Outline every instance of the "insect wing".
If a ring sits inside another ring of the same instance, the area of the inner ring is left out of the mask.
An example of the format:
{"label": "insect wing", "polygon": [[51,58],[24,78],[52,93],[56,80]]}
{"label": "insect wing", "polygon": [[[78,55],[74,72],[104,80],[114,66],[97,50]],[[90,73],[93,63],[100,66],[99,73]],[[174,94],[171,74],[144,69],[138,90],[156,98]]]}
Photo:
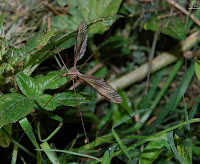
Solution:
{"label": "insect wing", "polygon": [[120,95],[116,92],[116,90],[104,81],[104,80],[97,77],[81,74],[79,74],[78,77],[83,80],[98,93],[102,96],[107,100],[114,103],[122,103],[123,101],[123,100]]}
{"label": "insect wing", "polygon": [[76,68],[76,64],[78,60],[79,60],[83,57],[86,50],[88,36],[87,29],[87,22],[84,20],[83,20],[78,27],[76,34],[76,37],[74,51],[74,68]]}

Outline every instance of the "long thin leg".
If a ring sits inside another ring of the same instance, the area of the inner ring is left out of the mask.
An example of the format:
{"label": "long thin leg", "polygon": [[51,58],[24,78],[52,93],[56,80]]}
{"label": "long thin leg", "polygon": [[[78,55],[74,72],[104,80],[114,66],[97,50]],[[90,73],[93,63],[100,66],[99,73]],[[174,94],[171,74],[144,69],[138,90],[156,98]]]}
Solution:
{"label": "long thin leg", "polygon": [[76,92],[74,84],[74,79],[71,81],[73,81],[74,91],[77,103],[79,111],[79,112],[81,119],[82,126],[84,131],[85,137],[84,143],[86,144],[89,143],[89,139],[86,132],[83,120],[82,112],[81,114],[80,107],[78,101]]}

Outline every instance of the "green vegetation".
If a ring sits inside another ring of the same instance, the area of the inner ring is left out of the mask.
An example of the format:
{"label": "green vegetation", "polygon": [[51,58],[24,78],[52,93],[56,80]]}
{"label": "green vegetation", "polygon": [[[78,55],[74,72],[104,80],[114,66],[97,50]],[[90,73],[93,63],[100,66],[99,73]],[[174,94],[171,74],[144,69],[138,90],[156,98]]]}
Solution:
{"label": "green vegetation", "polygon": [[[0,150],[3,163],[101,163],[105,164],[112,163],[137,163],[141,164],[158,163],[178,163],[187,164],[200,162],[200,141],[199,128],[200,117],[199,113],[200,93],[199,83],[200,77],[200,63],[198,59],[200,55],[199,41],[200,23],[199,19],[200,11],[198,2],[176,1],[169,0],[165,1],[93,0],[57,0],[52,2],[44,1],[19,1],[13,2],[5,1],[0,4],[0,119]],[[73,89],[72,82],[68,82],[70,78],[61,76],[67,72],[57,54],[61,54],[63,60],[70,69],[73,65],[75,36],[78,25],[84,18],[88,23],[88,43],[85,55],[77,64],[79,68],[83,67],[80,72],[102,78],[115,88],[123,99],[123,104],[113,104],[99,97],[94,90],[82,82],[76,85],[77,97],[89,140],[89,144],[84,143],[85,138],[76,99]],[[89,58],[92,53],[93,57],[83,66],[85,61]]]}

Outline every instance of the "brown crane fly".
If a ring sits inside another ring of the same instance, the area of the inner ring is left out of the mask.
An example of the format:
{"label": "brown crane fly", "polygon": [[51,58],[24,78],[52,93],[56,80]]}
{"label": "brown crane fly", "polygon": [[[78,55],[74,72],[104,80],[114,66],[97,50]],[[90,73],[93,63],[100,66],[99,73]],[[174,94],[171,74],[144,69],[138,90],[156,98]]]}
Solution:
{"label": "brown crane fly", "polygon": [[[89,86],[95,90],[96,92],[102,96],[108,101],[115,103],[122,103],[123,101],[122,97],[118,94],[114,88],[105,82],[105,80],[94,76],[89,75],[85,75],[79,72],[80,70],[77,70],[76,67],[77,61],[81,59],[83,57],[86,50],[88,36],[87,29],[87,22],[84,20],[83,20],[78,27],[76,34],[75,44],[74,51],[74,60],[73,69],[68,71],[69,72],[62,75],[61,74],[62,78],[64,76],[70,76],[70,80],[74,81],[73,82],[73,87],[75,78],[79,78],[83,81]],[[82,124],[86,138],[84,143],[88,143],[88,139],[84,125],[82,116],[76,94],[75,88],[74,86],[74,90],[77,103],[81,119]],[[81,69],[83,67],[79,68]]]}

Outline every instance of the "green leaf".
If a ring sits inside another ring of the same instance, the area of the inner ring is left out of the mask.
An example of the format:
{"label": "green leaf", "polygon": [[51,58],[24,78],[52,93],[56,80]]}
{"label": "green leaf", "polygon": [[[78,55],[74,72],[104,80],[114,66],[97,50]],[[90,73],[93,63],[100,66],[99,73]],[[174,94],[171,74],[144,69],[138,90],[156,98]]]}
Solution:
{"label": "green leaf", "polygon": [[56,109],[56,101],[54,97],[50,95],[46,94],[42,94],[44,95],[39,96],[36,98],[36,102],[43,108],[46,110],[51,111],[52,111]]}
{"label": "green leaf", "polygon": [[[57,94],[54,98],[56,99],[57,103],[67,106],[71,106],[73,107],[77,106],[77,102],[76,100],[75,93],[73,92],[67,91],[69,92],[65,92]],[[95,96],[85,93],[77,93],[77,99],[79,104],[84,103],[86,103],[93,99]]]}
{"label": "green leaf", "polygon": [[[161,32],[172,37],[173,38],[177,39],[181,41],[185,40],[187,35],[184,25],[181,19],[177,17],[171,17],[173,18],[169,19],[167,24],[168,26],[164,28],[162,28]],[[154,15],[144,24],[144,29],[147,30],[149,30],[156,31],[160,24],[160,23],[164,23],[159,21],[162,21]]]}
{"label": "green leaf", "polygon": [[199,81],[200,81],[200,60],[196,60],[195,62],[195,66],[194,67],[196,75]]}
{"label": "green leaf", "polygon": [[68,12],[71,16],[65,15],[67,16],[57,16],[53,18],[52,23],[52,27],[58,29],[72,30],[76,30],[80,22],[84,19],[89,22],[90,22],[96,19],[100,18],[104,19],[105,25],[104,25],[100,23],[95,23],[92,27],[90,32],[95,33],[103,33],[103,32],[108,29],[104,26],[110,26],[116,20],[117,16],[112,16],[117,13],[122,2],[122,0],[106,0],[108,1],[102,0],[87,0],[81,1],[83,0],[78,0],[78,3],[73,3],[73,5],[70,5]]}
{"label": "green leaf", "polygon": [[22,72],[18,73],[16,76],[16,80],[19,87],[23,94],[27,96],[27,97],[34,98],[41,94],[42,93],[40,89],[39,88],[39,87],[34,80],[34,79],[28,76]]}
{"label": "green leaf", "polygon": [[24,117],[31,112],[34,106],[34,104],[33,100],[27,97],[25,97],[22,95],[16,93],[12,93],[10,94],[4,94],[4,95],[0,97],[0,128],[4,125],[10,123],[14,123],[19,120],[19,119]]}
{"label": "green leaf", "polygon": [[113,15],[117,13],[119,9],[120,5],[122,1],[123,0],[106,0],[108,1],[102,0],[84,0],[86,1],[79,0],[79,11],[81,11],[81,12],[86,19],[87,20],[91,21],[92,20],[102,17]]}
{"label": "green leaf", "polygon": [[50,89],[56,89],[65,84],[69,79],[69,76],[68,78],[64,77],[59,77],[63,74],[62,73],[61,71],[55,71],[51,72],[44,76],[43,75],[39,75],[35,77],[34,78],[34,79],[39,86],[42,91],[43,92],[45,91],[43,90]]}
{"label": "green leaf", "polygon": [[[8,136],[6,135],[1,131],[0,132],[0,146],[4,147],[5,148],[9,146],[10,144],[10,140]],[[12,130],[12,124],[6,124],[8,125],[4,125],[3,127],[11,136]]]}

